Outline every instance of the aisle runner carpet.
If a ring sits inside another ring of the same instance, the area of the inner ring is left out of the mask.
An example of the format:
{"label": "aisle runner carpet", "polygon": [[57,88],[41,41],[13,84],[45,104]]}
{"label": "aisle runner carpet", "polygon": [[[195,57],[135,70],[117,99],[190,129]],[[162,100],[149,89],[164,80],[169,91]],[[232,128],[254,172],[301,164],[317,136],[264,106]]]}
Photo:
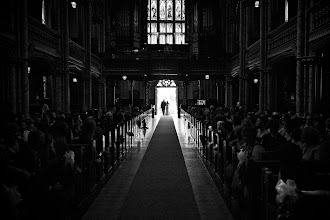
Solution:
{"label": "aisle runner carpet", "polygon": [[159,122],[135,177],[121,211],[121,219],[133,218],[144,219],[199,219],[200,217],[187,171],[177,135],[175,129],[172,117],[168,116],[162,116]]}

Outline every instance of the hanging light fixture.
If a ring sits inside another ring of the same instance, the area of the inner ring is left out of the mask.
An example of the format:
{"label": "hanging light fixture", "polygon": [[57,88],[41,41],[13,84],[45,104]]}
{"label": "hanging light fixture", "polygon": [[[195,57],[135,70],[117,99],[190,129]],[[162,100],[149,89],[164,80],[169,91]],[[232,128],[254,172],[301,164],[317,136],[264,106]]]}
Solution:
{"label": "hanging light fixture", "polygon": [[122,77],[123,80],[126,80],[127,78],[126,74],[125,76],[124,74]]}
{"label": "hanging light fixture", "polygon": [[252,81],[255,83],[258,83],[258,78],[256,78]]}
{"label": "hanging light fixture", "polygon": [[255,1],[255,8],[258,8],[259,6],[259,1]]}
{"label": "hanging light fixture", "polygon": [[77,82],[77,78],[73,78],[72,80],[75,84]]}
{"label": "hanging light fixture", "polygon": [[78,4],[74,1],[71,1],[71,5],[73,9],[74,8],[75,9],[77,5]]}

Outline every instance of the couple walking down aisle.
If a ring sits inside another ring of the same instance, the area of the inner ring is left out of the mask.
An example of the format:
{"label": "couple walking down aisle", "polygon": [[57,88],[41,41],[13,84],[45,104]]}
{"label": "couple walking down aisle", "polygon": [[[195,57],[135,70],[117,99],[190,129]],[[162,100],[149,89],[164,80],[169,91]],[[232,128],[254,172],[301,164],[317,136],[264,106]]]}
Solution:
{"label": "couple walking down aisle", "polygon": [[169,110],[168,112],[169,105],[168,101],[163,100],[161,103],[161,107],[163,115],[169,115]]}

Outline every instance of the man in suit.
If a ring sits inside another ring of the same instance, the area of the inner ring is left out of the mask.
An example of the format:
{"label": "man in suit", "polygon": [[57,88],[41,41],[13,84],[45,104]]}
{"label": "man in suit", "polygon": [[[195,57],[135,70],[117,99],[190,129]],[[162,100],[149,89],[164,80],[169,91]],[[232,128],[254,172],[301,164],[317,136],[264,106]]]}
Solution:
{"label": "man in suit", "polygon": [[161,107],[163,115],[165,114],[166,103],[164,99],[161,103]]}

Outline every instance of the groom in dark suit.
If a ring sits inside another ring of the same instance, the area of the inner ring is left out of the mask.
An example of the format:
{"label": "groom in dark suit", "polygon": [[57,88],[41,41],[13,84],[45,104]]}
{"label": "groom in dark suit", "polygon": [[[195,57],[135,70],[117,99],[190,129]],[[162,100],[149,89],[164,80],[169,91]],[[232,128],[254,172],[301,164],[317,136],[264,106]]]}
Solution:
{"label": "groom in dark suit", "polygon": [[164,99],[161,103],[161,107],[163,115],[165,114],[166,103]]}

